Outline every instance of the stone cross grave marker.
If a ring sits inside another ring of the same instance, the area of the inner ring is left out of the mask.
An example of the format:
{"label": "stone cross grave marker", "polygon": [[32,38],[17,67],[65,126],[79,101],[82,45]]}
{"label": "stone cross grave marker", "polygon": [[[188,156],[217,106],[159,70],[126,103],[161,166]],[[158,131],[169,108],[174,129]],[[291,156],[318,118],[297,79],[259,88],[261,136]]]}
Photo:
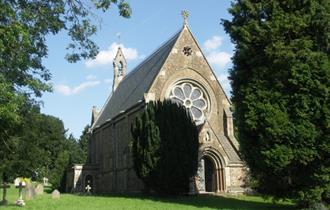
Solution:
{"label": "stone cross grave marker", "polygon": [[19,197],[17,201],[16,200],[16,205],[20,206],[24,206],[25,205],[25,201],[24,203],[22,192],[23,188],[25,188],[26,184],[24,181],[19,178],[16,178],[14,182],[15,186],[15,187],[19,189]]}
{"label": "stone cross grave marker", "polygon": [[87,194],[91,194],[91,189],[92,189],[90,185],[88,183],[86,187],[85,187]]}
{"label": "stone cross grave marker", "polygon": [[7,188],[10,188],[10,185],[5,182],[4,181],[2,185],[0,185],[0,189],[1,187],[3,190],[3,198],[1,202],[0,203],[0,204],[5,205],[9,204],[8,203],[7,198],[6,200],[7,192]]}

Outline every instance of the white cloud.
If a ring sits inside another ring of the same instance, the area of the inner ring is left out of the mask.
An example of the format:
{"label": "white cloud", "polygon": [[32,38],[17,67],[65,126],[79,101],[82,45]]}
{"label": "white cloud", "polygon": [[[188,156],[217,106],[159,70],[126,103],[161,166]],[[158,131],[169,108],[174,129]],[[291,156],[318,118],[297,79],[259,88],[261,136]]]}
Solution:
{"label": "white cloud", "polygon": [[99,66],[111,64],[117,52],[119,46],[123,51],[124,55],[127,61],[132,60],[134,60],[140,58],[137,49],[133,48],[126,48],[123,44],[119,44],[115,42],[113,42],[108,48],[107,50],[101,50],[95,59],[86,61],[85,64],[88,68],[91,68]]}
{"label": "white cloud", "polygon": [[216,51],[211,51],[206,57],[210,64],[216,65],[220,67],[220,68],[224,68],[225,66],[231,62],[231,60],[232,54],[226,52]]}
{"label": "white cloud", "polygon": [[219,67],[223,69],[226,65],[230,63],[231,61],[232,54],[224,51],[222,51],[219,49],[222,44],[224,40],[224,38],[220,36],[214,35],[213,37],[209,39],[204,42],[204,48],[206,52],[206,55],[207,59],[211,65],[215,68],[215,67]]}
{"label": "white cloud", "polygon": [[228,96],[230,95],[231,87],[230,82],[228,78],[228,71],[227,69],[231,63],[232,52],[228,52],[224,51],[220,48],[225,40],[224,39],[224,38],[220,36],[214,35],[214,36],[204,42],[204,48],[206,53],[206,57],[208,61],[213,68],[218,74],[217,78],[222,87]]}
{"label": "white cloud", "polygon": [[55,88],[56,92],[62,93],[64,95],[70,95],[72,91],[70,87],[69,86],[60,84],[61,85],[56,85]]}
{"label": "white cloud", "polygon": [[218,79],[221,85],[225,91],[227,95],[231,95],[230,94],[231,87],[230,82],[228,78],[228,74],[220,74],[218,77]]}
{"label": "white cloud", "polygon": [[86,81],[75,87],[71,87],[67,85],[62,84],[58,85],[55,86],[55,90],[60,93],[67,96],[70,95],[74,95],[86,89],[96,86],[100,84],[100,81]]}
{"label": "white cloud", "polygon": [[212,38],[205,41],[204,43],[204,47],[206,51],[210,51],[218,49],[221,45],[223,41],[223,38],[219,36],[213,36]]}
{"label": "white cloud", "polygon": [[86,80],[90,81],[95,80],[98,78],[94,75],[91,74],[87,76],[86,79]]}

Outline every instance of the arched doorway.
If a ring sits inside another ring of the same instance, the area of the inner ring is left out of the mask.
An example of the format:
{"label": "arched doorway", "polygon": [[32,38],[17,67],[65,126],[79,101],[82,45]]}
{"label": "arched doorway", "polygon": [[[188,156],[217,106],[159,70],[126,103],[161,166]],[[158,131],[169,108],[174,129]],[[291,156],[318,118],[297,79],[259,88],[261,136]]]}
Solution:
{"label": "arched doorway", "polygon": [[214,164],[208,157],[204,157],[204,170],[205,176],[204,174],[205,180],[205,191],[208,192],[216,192],[216,172]]}
{"label": "arched doorway", "polygon": [[87,191],[92,192],[94,191],[93,181],[93,177],[90,175],[86,175],[85,178],[84,192],[85,190],[86,192],[88,187],[90,189]]}
{"label": "arched doorway", "polygon": [[214,148],[206,147],[208,148],[204,148],[200,154],[199,159],[199,163],[196,180],[196,186],[197,190],[201,193],[206,192],[211,192],[220,193],[226,191],[225,180],[225,176],[224,161],[220,153],[213,149]]}

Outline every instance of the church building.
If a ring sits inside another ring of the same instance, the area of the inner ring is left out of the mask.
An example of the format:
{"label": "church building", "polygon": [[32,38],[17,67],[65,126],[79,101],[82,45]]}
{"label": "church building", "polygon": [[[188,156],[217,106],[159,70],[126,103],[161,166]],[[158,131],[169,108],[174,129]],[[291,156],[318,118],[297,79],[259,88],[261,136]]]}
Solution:
{"label": "church building", "polygon": [[96,193],[125,192],[141,192],[144,188],[142,181],[136,176],[133,166],[131,142],[132,138],[130,130],[132,123],[138,115],[142,113],[146,104],[151,101],[169,99],[176,101],[188,109],[200,131],[199,138],[200,145],[198,158],[199,164],[197,173],[191,184],[191,192],[196,193],[212,192],[217,193],[240,193],[244,192],[245,167],[238,153],[239,145],[234,136],[233,122],[231,110],[231,103],[193,35],[187,23],[187,14],[184,13],[184,24],[180,30],[134,69],[127,73],[127,65],[123,51],[120,47],[113,61],[114,76],[112,92],[102,108],[99,112],[93,107],[92,115],[91,138],[89,142],[88,161],[83,165],[76,165],[68,171],[67,191],[84,191],[87,185]]}

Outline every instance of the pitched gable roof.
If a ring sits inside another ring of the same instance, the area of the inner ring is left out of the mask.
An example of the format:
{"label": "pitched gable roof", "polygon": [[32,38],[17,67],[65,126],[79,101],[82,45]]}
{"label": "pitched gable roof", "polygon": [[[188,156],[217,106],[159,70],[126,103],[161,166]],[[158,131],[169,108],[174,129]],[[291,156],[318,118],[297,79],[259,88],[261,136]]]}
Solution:
{"label": "pitched gable roof", "polygon": [[122,51],[121,47],[119,47],[115,57],[114,60],[117,60],[119,56],[120,58],[122,56],[123,59],[126,63],[126,59],[123,52]]}
{"label": "pitched gable roof", "polygon": [[122,111],[126,110],[131,107],[138,103],[139,101],[144,99],[144,95],[148,90],[153,82],[154,79],[161,69],[164,63],[181,33],[181,30],[177,33],[147,58],[127,75],[124,78],[119,84],[119,85],[113,94],[109,96],[108,100],[107,100],[94,124],[92,126],[92,130],[102,125],[106,122],[115,117]]}

